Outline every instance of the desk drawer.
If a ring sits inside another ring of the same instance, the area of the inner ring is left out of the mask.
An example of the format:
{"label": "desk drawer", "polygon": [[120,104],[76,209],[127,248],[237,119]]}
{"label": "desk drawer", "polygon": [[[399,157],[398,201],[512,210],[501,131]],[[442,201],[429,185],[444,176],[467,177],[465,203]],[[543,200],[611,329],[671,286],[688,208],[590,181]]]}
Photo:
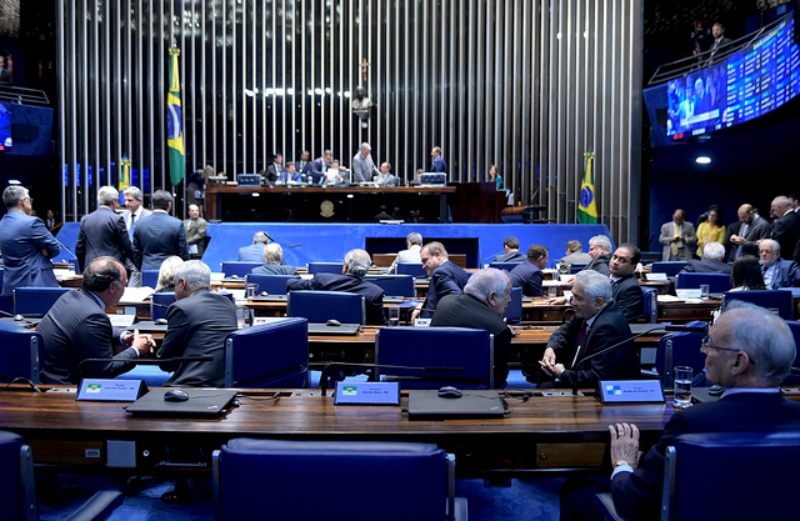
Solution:
{"label": "desk drawer", "polygon": [[102,467],[106,462],[106,453],[104,441],[97,441],[30,440],[34,463],[41,464],[97,465]]}
{"label": "desk drawer", "polygon": [[599,468],[603,463],[607,450],[608,444],[604,442],[584,442],[580,443],[537,443],[536,448],[536,468]]}

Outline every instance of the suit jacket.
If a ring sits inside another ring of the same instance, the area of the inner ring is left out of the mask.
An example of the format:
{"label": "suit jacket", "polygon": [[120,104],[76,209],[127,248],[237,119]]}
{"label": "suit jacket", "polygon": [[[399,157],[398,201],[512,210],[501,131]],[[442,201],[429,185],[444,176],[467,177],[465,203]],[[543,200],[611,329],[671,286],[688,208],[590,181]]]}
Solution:
{"label": "suit jacket", "polygon": [[195,356],[213,356],[213,362],[166,362],[159,364],[162,370],[173,372],[172,376],[164,383],[169,386],[186,386],[224,387],[224,347],[227,336],[238,328],[234,304],[225,296],[202,288],[189,297],[173,302],[167,311],[168,327],[161,347],[158,352],[158,359],[167,358]]}
{"label": "suit jacket", "polygon": [[597,315],[591,327],[587,329],[587,333],[576,363],[576,368],[572,364],[579,346],[580,332],[583,320],[576,316],[553,333],[546,346],[555,350],[557,362],[564,364],[566,369],[562,374],[556,386],[571,387],[576,384],[580,387],[595,387],[599,380],[618,379],[636,379],[641,378],[638,352],[632,339],[607,352],[582,363],[586,357],[627,339],[631,339],[631,332],[622,310],[615,301],[606,305]]}
{"label": "suit jacket", "polygon": [[779,259],[776,262],[776,269],[767,289],[776,290],[785,287],[800,286],[800,267],[795,261]]}
{"label": "suit jacket", "polygon": [[262,275],[298,275],[297,268],[293,266],[274,264],[266,264],[254,268],[251,272],[251,274]]}
{"label": "suit jacket", "polygon": [[559,262],[558,269],[561,274],[569,274],[571,265],[574,263],[589,263],[593,260],[589,254],[581,251],[582,252],[576,252],[561,258]]}
{"label": "suit jacket", "polygon": [[672,259],[671,254],[672,239],[675,234],[675,224],[673,220],[662,225],[659,240],[663,247],[662,252],[662,261],[677,260],[690,260],[692,256],[691,248],[697,241],[694,225],[688,221],[681,224],[680,234],[685,238],[684,242],[678,244],[678,254]]}
{"label": "suit jacket", "polygon": [[383,309],[384,290],[372,283],[350,274],[342,275],[330,273],[316,273],[312,279],[306,280],[300,278],[288,280],[286,286],[288,291],[297,290],[338,291],[355,293],[363,296],[365,300],[366,323],[370,325],[385,325],[386,321]]}
{"label": "suit jacket", "polygon": [[367,182],[372,181],[375,165],[370,153],[365,159],[360,152],[353,157],[352,166],[352,183],[358,183]]}
{"label": "suit jacket", "polygon": [[397,265],[402,263],[405,264],[417,264],[421,265],[421,245],[412,245],[409,249],[400,251],[391,266],[388,272],[392,274],[397,272]]}
{"label": "suit jacket", "polygon": [[542,287],[543,273],[538,267],[528,260],[513,268],[509,275],[511,281],[512,287],[521,287],[524,296],[543,297]]}
{"label": "suit jacket", "polygon": [[189,256],[184,227],[182,222],[163,211],[156,211],[151,215],[135,225],[134,236],[134,260],[137,270],[158,270],[164,260],[173,255],[179,256],[184,260],[189,260]]}
{"label": "suit jacket", "polygon": [[278,180],[281,175],[286,171],[284,165],[280,165],[273,163],[267,168],[266,173],[266,177],[265,181],[272,183]]}
{"label": "suit jacket", "polygon": [[[758,252],[759,246],[756,241],[770,236],[770,223],[762,217],[759,217],[751,222],[745,235],[745,242],[742,246],[742,255],[750,255],[758,257]],[[737,259],[738,246],[734,244],[730,243],[730,235],[741,235],[740,231],[743,224],[739,221],[728,226],[725,243],[728,253],[728,261],[732,262]]]}
{"label": "suit jacket", "polygon": [[[131,222],[131,218],[132,212],[129,210],[125,210],[121,215],[123,216],[125,223],[126,228],[128,231],[129,236],[132,241],[132,235],[130,232]],[[149,210],[142,207],[139,213],[134,222],[134,229],[137,224],[146,217],[150,216],[153,212]]]}
{"label": "suit jacket", "polygon": [[447,165],[445,161],[442,156],[439,156],[434,159],[431,169],[431,172],[443,173],[447,173]]}
{"label": "suit jacket", "polygon": [[109,256],[117,259],[124,265],[127,260],[134,261],[134,254],[123,216],[119,215],[107,206],[100,206],[97,210],[81,218],[79,235],[75,247],[75,252],[80,270],[83,271],[96,257]]}
{"label": "suit jacket", "polygon": [[319,184],[325,176],[325,173],[331,165],[330,163],[325,163],[323,157],[319,157],[312,162],[309,170],[307,175],[311,176],[311,184]]}
{"label": "suit jacket", "polygon": [[681,270],[687,272],[710,273],[721,273],[730,275],[732,266],[721,260],[713,259],[711,260],[691,260],[687,261],[687,265]]}
{"label": "suit jacket", "polygon": [[610,262],[611,254],[600,254],[585,266],[581,271],[588,270],[593,270],[606,276],[610,276],[610,270],[608,266],[609,262]]}
{"label": "suit jacket", "polygon": [[667,424],[660,439],[641,460],[638,468],[634,473],[620,472],[612,479],[612,494],[618,515],[633,519],[658,519],[662,494],[666,448],[680,435],[691,433],[736,432],[778,432],[784,430],[800,430],[800,404],[786,399],[777,392],[772,394],[744,393],[731,394],[716,402],[700,403],[686,410],[675,413]]}
{"label": "suit jacket", "polygon": [[190,218],[185,220],[183,222],[185,230],[187,246],[197,245],[198,255],[202,256],[204,252],[204,244],[207,231],[207,221],[199,217],[193,224]]}
{"label": "suit jacket", "polygon": [[4,68],[0,68],[0,85],[11,85],[12,83],[12,79],[10,71]]}
{"label": "suit jacket", "polygon": [[[91,293],[80,290],[74,290],[66,293],[59,298],[37,327],[37,332],[42,335],[44,346],[44,367],[41,373],[42,381],[51,384],[78,384],[82,376],[94,378],[111,378],[133,369],[133,365],[125,362],[139,357],[130,347],[114,356],[114,348],[119,342],[119,332],[113,328],[104,308]],[[79,371],[79,363],[86,358],[113,358],[119,362],[85,363]]]}
{"label": "suit jacket", "polygon": [[446,261],[441,264],[432,274],[429,285],[429,289],[426,296],[420,316],[422,318],[430,318],[432,317],[440,299],[446,295],[455,294],[463,294],[463,289],[469,279],[470,274],[450,261]]}
{"label": "suit jacket", "polygon": [[24,286],[51,287],[58,287],[58,282],[53,271],[53,266],[50,259],[59,254],[61,249],[60,244],[46,228],[41,218],[26,215],[20,211],[9,210],[0,222],[0,251],[2,251],[5,274],[2,295],[12,297],[14,288]]}
{"label": "suit jacket", "polygon": [[793,256],[800,237],[800,216],[795,212],[790,210],[783,216],[775,220],[773,225],[771,238],[779,243],[781,248],[781,258],[790,260]]}
{"label": "suit jacket", "polygon": [[494,379],[496,388],[500,388],[505,385],[509,371],[508,366],[508,359],[512,336],[511,331],[506,323],[484,303],[471,295],[447,295],[439,302],[431,322],[431,326],[472,328],[485,330],[494,335]]}
{"label": "suit jacket", "polygon": [[519,262],[521,263],[527,260],[527,255],[523,253],[518,250],[507,253],[500,254],[494,256],[494,262]]}
{"label": "suit jacket", "polygon": [[254,243],[250,245],[240,248],[238,252],[238,261],[243,262],[264,262],[264,249],[266,245],[263,243]]}
{"label": "suit jacket", "polygon": [[644,316],[643,307],[643,293],[640,285],[634,275],[632,274],[614,281],[611,285],[613,298],[620,307],[628,322],[632,322]]}

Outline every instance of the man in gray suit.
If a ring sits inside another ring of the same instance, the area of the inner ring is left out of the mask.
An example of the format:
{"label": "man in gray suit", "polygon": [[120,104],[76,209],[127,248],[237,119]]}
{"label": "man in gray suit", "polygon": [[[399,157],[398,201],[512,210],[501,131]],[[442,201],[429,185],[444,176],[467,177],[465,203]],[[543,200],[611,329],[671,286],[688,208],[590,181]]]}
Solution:
{"label": "man in gray suit", "polygon": [[663,247],[662,256],[663,261],[689,260],[693,257],[690,247],[695,245],[697,241],[694,225],[686,220],[686,213],[681,209],[676,209],[673,215],[673,220],[667,223],[662,226],[659,240]]}
{"label": "man in gray suit", "polygon": [[737,213],[739,221],[729,226],[728,231],[729,235],[726,241],[726,245],[729,249],[728,257],[728,261],[732,262],[744,255],[758,256],[758,251],[759,247],[758,242],[760,239],[767,238],[770,232],[770,225],[768,221],[758,215],[752,205],[748,204],[742,204]]}
{"label": "man in gray suit", "polygon": [[190,260],[184,227],[181,221],[169,215],[169,211],[172,207],[172,197],[170,193],[160,189],[153,194],[153,213],[136,226],[134,233],[134,260],[137,270],[158,270],[165,259],[173,255],[179,256],[184,260]]}
{"label": "man in gray suit", "polygon": [[354,156],[352,164],[352,183],[359,183],[371,181],[375,170],[375,165],[371,156],[371,146],[365,142],[361,144],[359,152]]}
{"label": "man in gray suit", "polygon": [[[135,229],[135,225],[143,218],[150,215],[153,212],[143,207],[142,202],[143,197],[140,189],[136,186],[132,186],[127,188],[123,191],[125,202],[126,211],[122,213],[131,243],[133,243],[133,234]],[[126,268],[130,274],[128,287],[141,287],[141,273],[136,269],[133,260],[126,262]]]}
{"label": "man in gray suit", "polygon": [[128,262],[133,263],[134,255],[123,217],[116,213],[119,197],[119,193],[113,186],[104,186],[99,189],[97,196],[98,208],[93,212],[83,217],[80,223],[80,230],[75,248],[79,268],[82,272],[95,258],[106,256],[112,257],[124,264]]}

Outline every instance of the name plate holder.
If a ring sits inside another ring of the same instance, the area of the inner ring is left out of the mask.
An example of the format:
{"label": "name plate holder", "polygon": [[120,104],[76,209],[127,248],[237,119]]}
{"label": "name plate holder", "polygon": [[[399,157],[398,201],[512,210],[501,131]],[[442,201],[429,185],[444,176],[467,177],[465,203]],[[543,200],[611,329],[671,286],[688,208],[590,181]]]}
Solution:
{"label": "name plate holder", "polygon": [[400,390],[398,382],[336,382],[334,405],[400,405]]}
{"label": "name plate holder", "polygon": [[600,402],[604,404],[623,404],[646,403],[666,403],[663,392],[660,380],[608,380],[599,382],[598,387],[597,397]]}
{"label": "name plate holder", "polygon": [[147,386],[143,380],[90,379],[86,378],[81,381],[76,397],[76,401],[104,401],[121,402],[125,401],[134,402],[140,397],[149,392]]}

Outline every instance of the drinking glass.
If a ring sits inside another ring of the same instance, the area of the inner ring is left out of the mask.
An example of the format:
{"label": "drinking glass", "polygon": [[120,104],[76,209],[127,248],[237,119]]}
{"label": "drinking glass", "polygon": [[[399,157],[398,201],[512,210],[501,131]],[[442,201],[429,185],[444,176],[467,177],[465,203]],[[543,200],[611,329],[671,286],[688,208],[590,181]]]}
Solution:
{"label": "drinking glass", "polygon": [[673,406],[680,409],[687,408],[691,406],[693,368],[686,366],[676,366],[674,369],[674,391]]}

